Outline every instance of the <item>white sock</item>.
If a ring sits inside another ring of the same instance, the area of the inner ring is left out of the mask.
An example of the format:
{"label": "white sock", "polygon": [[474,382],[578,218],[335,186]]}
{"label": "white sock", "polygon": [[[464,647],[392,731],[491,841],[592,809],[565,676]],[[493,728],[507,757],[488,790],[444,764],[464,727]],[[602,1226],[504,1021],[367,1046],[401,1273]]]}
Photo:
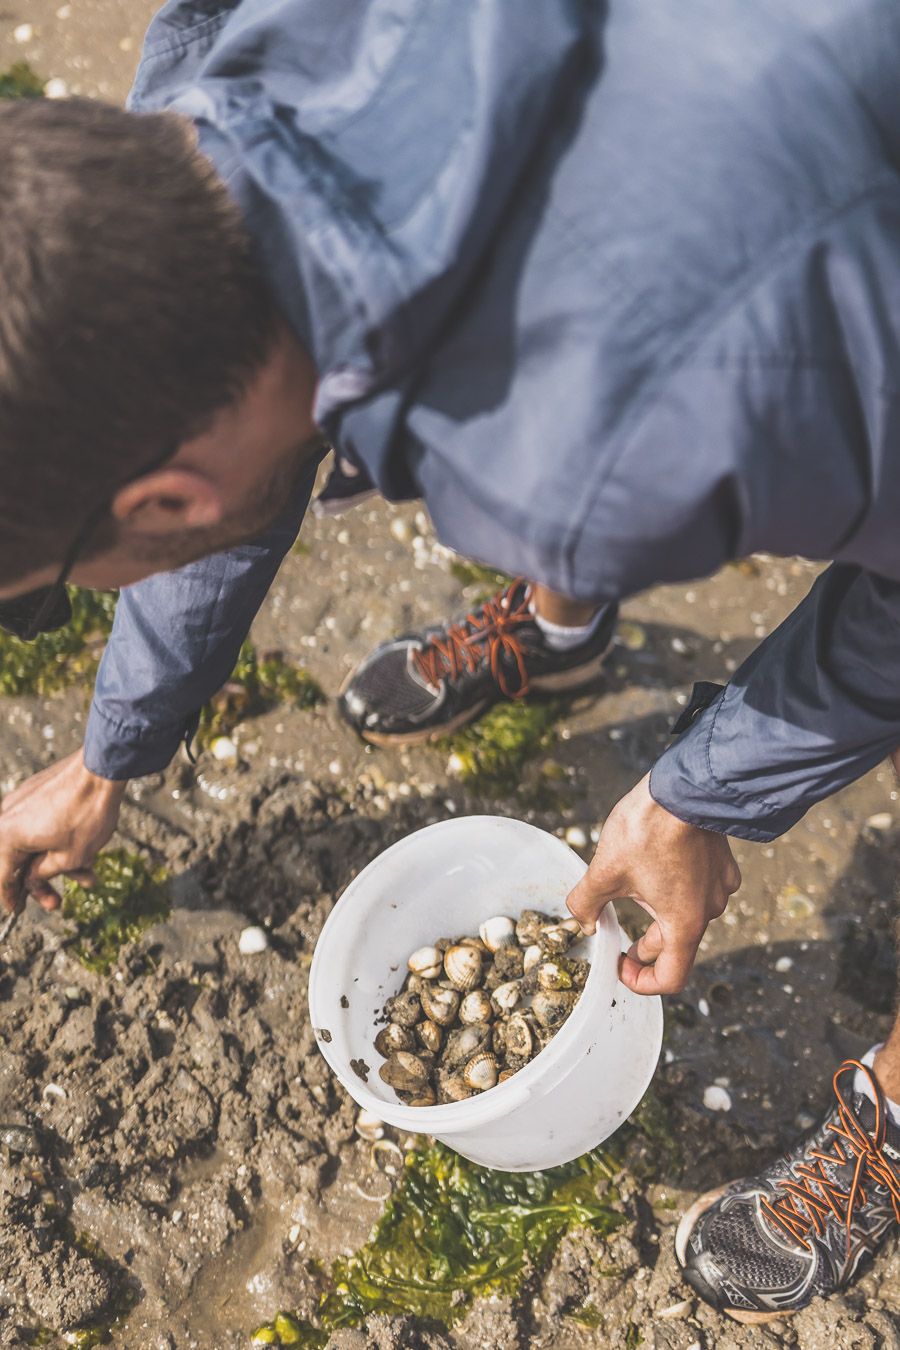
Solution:
{"label": "white sock", "polygon": [[546,641],[548,647],[556,651],[564,651],[572,649],[582,644],[592,636],[605,612],[607,606],[601,606],[596,613],[586,625],[571,627],[553,623],[537,613],[532,602],[530,606],[531,612]]}
{"label": "white sock", "polygon": [[[853,1087],[854,1092],[862,1094],[874,1102],[874,1096],[868,1078],[858,1069],[855,1075]],[[889,1115],[894,1123],[900,1125],[900,1104],[885,1097],[885,1102]],[[862,1058],[861,1063],[868,1067],[872,1068],[876,1054],[882,1047],[882,1043],[872,1047]]]}

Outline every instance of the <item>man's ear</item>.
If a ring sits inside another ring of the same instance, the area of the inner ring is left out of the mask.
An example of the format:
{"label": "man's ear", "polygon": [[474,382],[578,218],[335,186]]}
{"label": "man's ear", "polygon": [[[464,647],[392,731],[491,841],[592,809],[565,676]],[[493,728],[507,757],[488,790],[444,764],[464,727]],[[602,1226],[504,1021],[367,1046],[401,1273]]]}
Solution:
{"label": "man's ear", "polygon": [[192,469],[166,466],[122,487],[114,497],[111,509],[113,516],[125,529],[139,533],[157,536],[218,525],[223,517],[223,502],[218,486],[205,475]]}

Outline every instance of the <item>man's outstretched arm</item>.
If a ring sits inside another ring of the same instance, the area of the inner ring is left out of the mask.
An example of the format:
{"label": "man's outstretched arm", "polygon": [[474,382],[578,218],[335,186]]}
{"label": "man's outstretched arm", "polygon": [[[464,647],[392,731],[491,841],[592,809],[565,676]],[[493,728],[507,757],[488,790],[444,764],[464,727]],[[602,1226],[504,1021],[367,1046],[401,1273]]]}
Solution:
{"label": "man's outstretched arm", "polygon": [[315,465],[288,508],[274,524],[253,541],[122,590],[112,633],[99,671],[83,749],[28,780],[4,799],[0,813],[0,904],[13,911],[29,892],[47,908],[56,908],[59,899],[49,880],[64,873],[90,880],[90,863],[115,829],[128,779],[162,769],[170,760],[205,702],[227,679],[255,615],[299,529],[313,485]]}
{"label": "man's outstretched arm", "polygon": [[671,993],[683,988],[705,929],[741,883],[726,835],[764,841],[773,839],[801,819],[810,806],[861,776],[900,745],[900,585],[856,567],[836,563],[818,580],[802,604],[762,643],[682,737],[610,814],[589,871],[568,900],[574,914],[589,928],[609,900],[631,895],[649,912],[654,921],[623,962],[622,979],[640,993]]}

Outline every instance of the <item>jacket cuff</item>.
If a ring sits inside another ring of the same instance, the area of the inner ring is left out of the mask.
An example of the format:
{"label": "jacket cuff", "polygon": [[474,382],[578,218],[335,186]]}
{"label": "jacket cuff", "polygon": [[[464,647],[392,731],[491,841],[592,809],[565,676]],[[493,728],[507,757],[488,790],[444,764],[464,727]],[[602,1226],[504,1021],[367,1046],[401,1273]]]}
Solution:
{"label": "jacket cuff", "polygon": [[717,718],[728,692],[721,691],[704,711],[695,717],[678,742],[666,750],[651,770],[649,787],[652,798],[676,817],[693,826],[755,842],[771,842],[797,823],[808,809],[810,802],[793,800],[788,804],[773,802],[749,785],[738,786],[715,777],[712,766],[712,745]]}
{"label": "jacket cuff", "polygon": [[149,727],[119,722],[109,717],[97,703],[93,703],[88,716],[84,745],[84,762],[87,769],[98,776],[109,780],[120,781],[156,773],[165,769],[177,751],[180,743],[191,734],[196,718],[182,724],[159,727]]}

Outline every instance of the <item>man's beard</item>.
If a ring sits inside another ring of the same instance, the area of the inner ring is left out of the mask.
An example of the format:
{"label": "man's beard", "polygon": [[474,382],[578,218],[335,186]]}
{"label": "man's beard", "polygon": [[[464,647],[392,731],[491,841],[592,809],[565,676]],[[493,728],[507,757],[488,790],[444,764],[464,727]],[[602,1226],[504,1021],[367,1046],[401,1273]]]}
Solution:
{"label": "man's beard", "polygon": [[[129,541],[128,549],[132,560],[157,572],[172,571],[190,563],[256,538],[282,514],[297,497],[301,486],[315,472],[318,456],[324,445],[322,437],[317,435],[308,439],[258,487],[253,495],[241,503],[240,509],[207,529],[192,529],[157,537],[142,535]],[[101,553],[121,540],[107,539],[90,552]]]}

